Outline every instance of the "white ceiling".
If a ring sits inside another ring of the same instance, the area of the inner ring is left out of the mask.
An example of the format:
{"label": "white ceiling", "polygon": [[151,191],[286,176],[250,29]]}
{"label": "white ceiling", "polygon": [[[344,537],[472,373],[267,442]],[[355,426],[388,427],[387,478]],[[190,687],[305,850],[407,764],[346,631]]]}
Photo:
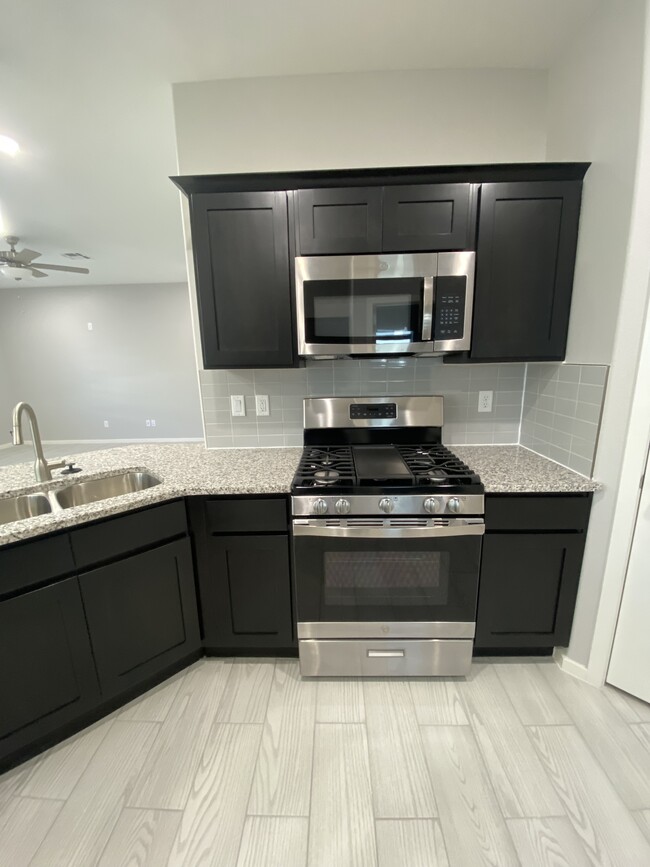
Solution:
{"label": "white ceiling", "polygon": [[16,138],[23,149],[16,159],[0,155],[0,234],[19,234],[24,245],[42,252],[44,261],[70,265],[59,253],[77,251],[91,256],[91,276],[49,277],[46,285],[176,282],[186,279],[178,194],[167,178],[176,171],[171,82],[223,78],[390,69],[498,67],[548,68],[601,0],[176,0],[0,0],[3,37],[0,41],[0,133]]}

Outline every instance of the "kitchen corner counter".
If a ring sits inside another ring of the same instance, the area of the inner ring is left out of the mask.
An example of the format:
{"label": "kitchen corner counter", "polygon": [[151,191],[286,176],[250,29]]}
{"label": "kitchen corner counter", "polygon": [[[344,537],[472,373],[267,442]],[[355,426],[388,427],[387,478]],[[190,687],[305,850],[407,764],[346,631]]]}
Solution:
{"label": "kitchen corner counter", "polygon": [[50,490],[63,487],[88,478],[98,478],[129,470],[146,470],[160,479],[162,483],[144,490],[23,520],[0,526],[0,546],[63,529],[87,522],[186,496],[261,494],[288,494],[302,448],[229,449],[209,450],[199,443],[147,444],[120,447],[65,457],[76,461],[83,471],[72,476],[62,476],[59,470],[53,472],[53,481],[42,484],[35,483],[32,462],[0,468],[0,496],[17,492]]}
{"label": "kitchen corner counter", "polygon": [[[53,482],[35,485],[32,462],[0,468],[0,496],[16,492],[52,490],[89,478],[98,478],[129,470],[149,471],[160,479],[162,483],[145,490],[70,508],[0,526],[0,546],[185,496],[221,496],[249,494],[288,494],[302,448],[232,449],[209,450],[199,443],[168,444],[133,445],[68,456],[70,460],[75,459],[83,469],[81,473],[65,477],[55,470]],[[579,493],[599,490],[600,484],[520,446],[451,446],[451,449],[481,476],[487,493]]]}
{"label": "kitchen corner counter", "polygon": [[471,467],[481,477],[486,493],[547,493],[579,493],[592,492],[600,489],[601,484],[532,451],[522,446],[516,445],[459,446],[449,445],[450,449]]}

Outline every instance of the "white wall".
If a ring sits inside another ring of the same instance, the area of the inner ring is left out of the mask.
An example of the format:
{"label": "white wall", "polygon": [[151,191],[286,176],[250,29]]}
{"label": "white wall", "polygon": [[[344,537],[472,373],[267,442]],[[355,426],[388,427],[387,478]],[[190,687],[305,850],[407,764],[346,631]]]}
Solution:
{"label": "white wall", "polygon": [[644,33],[643,26],[644,0],[607,3],[548,73],[548,139],[546,160],[592,161],[585,179],[567,355],[567,361],[575,363],[610,363],[621,293],[632,204],[638,141]]}
{"label": "white wall", "polygon": [[11,425],[12,395],[9,374],[8,360],[1,344],[0,347],[0,448],[11,441],[10,433]]}
{"label": "white wall", "polygon": [[[0,294],[0,344],[9,373],[13,401],[26,400],[35,407],[43,440],[85,440],[201,437],[203,432],[186,284],[66,287],[44,287],[30,283],[16,288],[4,288]],[[146,428],[146,418],[156,418],[156,428]]]}
{"label": "white wall", "polygon": [[177,84],[173,88],[179,167],[179,172],[191,174],[359,167],[531,161],[544,160],[546,141],[546,73],[539,70],[439,70],[357,73],[224,80]]}
{"label": "white wall", "polygon": [[[628,0],[604,5],[566,55],[550,72],[548,159],[588,159],[594,163],[586,175],[567,361],[611,362],[594,472],[604,489],[595,494],[569,653],[571,661],[588,666],[612,527],[643,326],[649,267],[647,237],[638,238],[635,249],[628,245],[636,230],[631,218],[634,208],[637,222],[643,218],[638,209],[650,195],[650,190],[638,187],[637,150],[642,157],[638,136],[642,106],[642,86],[646,25],[644,0]],[[649,109],[646,83],[645,112]]]}

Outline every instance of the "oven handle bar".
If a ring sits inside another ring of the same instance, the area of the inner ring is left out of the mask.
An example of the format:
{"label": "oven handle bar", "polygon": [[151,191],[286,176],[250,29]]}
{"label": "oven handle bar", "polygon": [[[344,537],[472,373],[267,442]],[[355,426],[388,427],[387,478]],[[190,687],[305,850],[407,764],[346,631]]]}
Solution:
{"label": "oven handle bar", "polygon": [[485,526],[484,522],[454,524],[449,526],[401,527],[371,526],[326,526],[293,521],[293,536],[331,537],[361,539],[367,538],[378,539],[437,538],[456,536],[474,536],[485,535]]}

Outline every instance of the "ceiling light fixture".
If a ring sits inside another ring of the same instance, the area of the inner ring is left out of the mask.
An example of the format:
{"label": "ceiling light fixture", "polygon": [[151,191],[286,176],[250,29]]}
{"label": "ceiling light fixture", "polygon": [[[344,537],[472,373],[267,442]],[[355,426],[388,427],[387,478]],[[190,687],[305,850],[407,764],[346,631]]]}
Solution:
{"label": "ceiling light fixture", "polygon": [[16,280],[20,280],[31,277],[31,273],[28,269],[12,265],[0,264],[0,276]]}
{"label": "ceiling light fixture", "polygon": [[13,157],[20,151],[20,148],[18,142],[8,136],[0,135],[0,152]]}

